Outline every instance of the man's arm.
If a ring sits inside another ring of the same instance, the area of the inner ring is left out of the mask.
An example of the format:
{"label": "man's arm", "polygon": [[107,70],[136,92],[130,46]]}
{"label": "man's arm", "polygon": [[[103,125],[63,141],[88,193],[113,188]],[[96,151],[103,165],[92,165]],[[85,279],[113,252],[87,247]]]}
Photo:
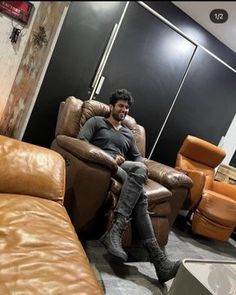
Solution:
{"label": "man's arm", "polygon": [[88,142],[91,142],[95,133],[96,129],[96,119],[95,117],[91,117],[91,118],[87,120],[79,132],[78,136],[76,137],[79,139],[84,140]]}
{"label": "man's arm", "polygon": [[141,155],[138,149],[135,141],[133,137],[132,136],[132,141],[130,146],[129,155],[130,160],[137,162],[144,162],[144,158]]}

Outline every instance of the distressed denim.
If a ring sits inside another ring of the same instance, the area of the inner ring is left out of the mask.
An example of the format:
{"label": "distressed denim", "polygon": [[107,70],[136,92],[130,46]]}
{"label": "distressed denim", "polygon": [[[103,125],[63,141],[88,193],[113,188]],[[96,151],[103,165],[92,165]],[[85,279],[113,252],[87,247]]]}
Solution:
{"label": "distressed denim", "polygon": [[128,219],[132,216],[135,226],[138,232],[141,239],[142,240],[150,239],[155,237],[152,225],[148,211],[148,206],[147,197],[143,189],[143,185],[147,179],[147,167],[141,162],[126,161],[119,166],[116,176],[123,183],[121,191],[117,205],[114,213],[120,213]]}

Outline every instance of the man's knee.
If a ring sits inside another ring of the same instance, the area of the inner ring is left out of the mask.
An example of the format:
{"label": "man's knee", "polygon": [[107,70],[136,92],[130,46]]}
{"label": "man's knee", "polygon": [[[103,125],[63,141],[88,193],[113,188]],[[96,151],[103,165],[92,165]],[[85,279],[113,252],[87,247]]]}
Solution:
{"label": "man's knee", "polygon": [[140,162],[133,162],[135,163],[132,168],[131,173],[135,176],[141,178],[145,181],[147,178],[147,169],[146,165]]}
{"label": "man's knee", "polygon": [[135,173],[142,174],[146,175],[144,174],[147,174],[147,168],[145,164],[141,162],[135,162],[135,164],[132,172]]}

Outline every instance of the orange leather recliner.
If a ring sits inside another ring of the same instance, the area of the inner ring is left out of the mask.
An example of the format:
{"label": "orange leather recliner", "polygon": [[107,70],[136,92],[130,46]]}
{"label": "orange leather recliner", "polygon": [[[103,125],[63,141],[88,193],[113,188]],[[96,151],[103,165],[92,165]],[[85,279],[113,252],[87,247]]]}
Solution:
{"label": "orange leather recliner", "polygon": [[211,238],[224,241],[229,238],[236,224],[236,185],[229,184],[225,182],[219,182],[214,180],[215,169],[225,157],[225,152],[220,148],[206,141],[196,137],[188,135],[185,139],[177,155],[176,164],[176,168],[185,172],[193,181],[193,185],[188,198],[184,205],[184,209],[188,209],[193,214],[192,219],[192,232],[198,234]]}

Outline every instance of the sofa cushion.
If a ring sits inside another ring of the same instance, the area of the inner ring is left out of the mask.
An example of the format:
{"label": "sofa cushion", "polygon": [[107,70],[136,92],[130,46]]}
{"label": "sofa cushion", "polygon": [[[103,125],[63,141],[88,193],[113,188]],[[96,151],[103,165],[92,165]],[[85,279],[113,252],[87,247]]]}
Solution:
{"label": "sofa cushion", "polygon": [[41,198],[24,195],[10,194],[0,193],[0,253],[0,294],[25,294],[29,295],[48,294],[103,294],[103,293],[91,269],[86,255],[81,244],[78,239],[65,209],[59,203]]}
{"label": "sofa cushion", "polygon": [[236,223],[236,202],[227,196],[218,193],[214,191],[206,190],[204,190],[202,198],[198,206],[198,209],[201,214],[212,221],[220,225],[228,227],[235,228],[234,227]]}

